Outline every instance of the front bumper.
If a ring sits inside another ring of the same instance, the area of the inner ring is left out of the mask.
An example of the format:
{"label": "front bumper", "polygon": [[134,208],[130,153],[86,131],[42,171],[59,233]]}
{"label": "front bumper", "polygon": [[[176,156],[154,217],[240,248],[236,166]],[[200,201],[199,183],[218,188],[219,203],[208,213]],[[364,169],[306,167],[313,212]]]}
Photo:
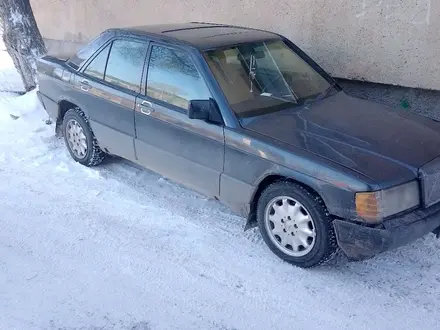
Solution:
{"label": "front bumper", "polygon": [[425,209],[420,209],[409,213],[383,222],[383,228],[372,228],[351,222],[340,220],[334,220],[334,227],[337,240],[339,246],[349,259],[354,260],[362,260],[370,258],[378,254],[410,243],[440,228],[440,203]]}

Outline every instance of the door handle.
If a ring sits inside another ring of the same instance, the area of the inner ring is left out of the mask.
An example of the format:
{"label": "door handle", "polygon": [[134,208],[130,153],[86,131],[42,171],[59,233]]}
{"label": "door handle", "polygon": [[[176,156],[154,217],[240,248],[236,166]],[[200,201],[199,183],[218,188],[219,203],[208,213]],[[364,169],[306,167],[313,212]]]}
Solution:
{"label": "door handle", "polygon": [[84,79],[80,81],[80,86],[81,90],[85,91],[89,91],[91,87],[89,84],[89,81],[85,79]]}
{"label": "door handle", "polygon": [[154,109],[150,108],[146,108],[146,109],[141,107],[140,112],[143,114],[147,115],[151,115],[152,112],[154,112]]}
{"label": "door handle", "polygon": [[139,105],[140,109],[140,112],[143,114],[147,115],[151,115],[151,113],[155,111],[154,110],[152,103],[148,101],[141,101],[143,102]]}
{"label": "door handle", "polygon": [[141,106],[152,108],[152,103],[148,101],[144,101],[146,100],[142,101]]}

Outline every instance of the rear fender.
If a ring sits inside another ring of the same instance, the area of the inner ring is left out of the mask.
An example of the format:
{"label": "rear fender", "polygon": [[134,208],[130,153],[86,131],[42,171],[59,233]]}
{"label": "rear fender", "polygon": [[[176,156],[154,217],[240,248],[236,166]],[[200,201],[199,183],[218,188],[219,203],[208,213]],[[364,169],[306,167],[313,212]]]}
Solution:
{"label": "rear fender", "polygon": [[[89,115],[87,111],[86,107],[83,106],[82,102],[78,101],[78,99],[76,99],[70,96],[66,95],[62,95],[59,100],[57,104],[57,108],[56,123],[55,131],[57,135],[61,135],[61,129],[63,121],[63,118],[66,112],[72,108],[79,108],[83,111],[86,116],[87,119],[89,119]],[[62,105],[66,103],[66,106]]]}

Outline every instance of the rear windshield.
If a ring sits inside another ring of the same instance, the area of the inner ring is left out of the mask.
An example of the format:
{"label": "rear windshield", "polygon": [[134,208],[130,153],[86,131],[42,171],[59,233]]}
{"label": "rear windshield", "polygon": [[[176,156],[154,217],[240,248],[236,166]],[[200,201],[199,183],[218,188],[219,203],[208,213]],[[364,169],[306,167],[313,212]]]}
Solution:
{"label": "rear windshield", "polygon": [[90,42],[79,50],[76,54],[67,61],[67,64],[76,70],[78,70],[84,62],[88,60],[110,37],[109,33],[104,32]]}

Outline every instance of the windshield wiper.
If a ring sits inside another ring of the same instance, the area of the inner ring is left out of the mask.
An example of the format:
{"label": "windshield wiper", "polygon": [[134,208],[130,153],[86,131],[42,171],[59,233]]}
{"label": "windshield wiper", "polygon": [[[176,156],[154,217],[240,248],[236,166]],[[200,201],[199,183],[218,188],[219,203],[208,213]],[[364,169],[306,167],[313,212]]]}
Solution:
{"label": "windshield wiper", "polygon": [[285,97],[280,97],[273,95],[270,93],[261,93],[260,96],[264,96],[267,97],[281,101],[286,102],[297,104],[297,101],[293,99],[283,98]]}
{"label": "windshield wiper", "polygon": [[336,81],[333,81],[331,85],[324,91],[317,96],[315,100],[315,102],[320,100],[324,99],[335,86],[336,85]]}

